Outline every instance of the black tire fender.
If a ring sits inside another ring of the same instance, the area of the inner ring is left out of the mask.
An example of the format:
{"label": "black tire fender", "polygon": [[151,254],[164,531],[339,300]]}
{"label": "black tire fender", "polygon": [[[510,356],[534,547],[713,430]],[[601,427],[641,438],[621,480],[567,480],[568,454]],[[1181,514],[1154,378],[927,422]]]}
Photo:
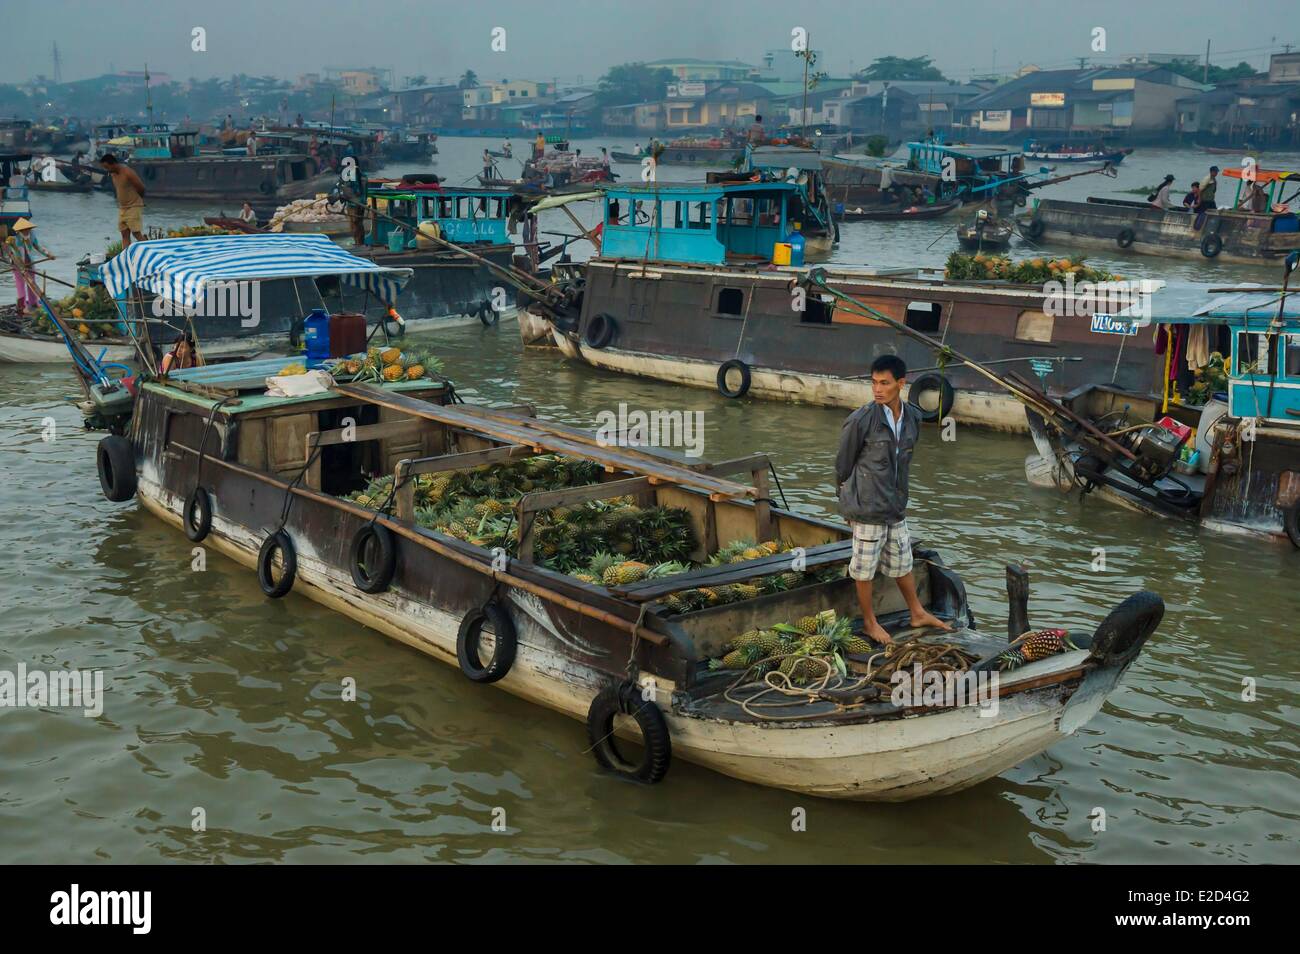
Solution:
{"label": "black tire fender", "polygon": [[1032,240],[1040,238],[1045,233],[1045,224],[1040,218],[1034,218],[1028,224],[1025,229],[1025,235]]}
{"label": "black tire fender", "polygon": [[[732,399],[742,398],[750,389],[752,382],[751,368],[743,361],[739,359],[730,359],[719,366],[716,377],[716,385],[719,392],[722,396]],[[727,382],[729,371],[736,370],[740,372],[741,380],[737,387],[731,388]]]}
{"label": "black tire fender", "polygon": [[[664,778],[671,764],[671,739],[664,715],[656,703],[643,699],[640,688],[634,683],[625,681],[607,687],[594,697],[587,716],[587,733],[591,750],[598,763],[603,768],[647,784],[657,783]],[[614,738],[614,719],[619,714],[627,715],[635,721],[642,735],[643,750],[640,762],[629,762],[618,749]]]}
{"label": "black tire fender", "polygon": [[[951,412],[955,399],[955,390],[946,377],[938,372],[928,372],[919,376],[911,383],[908,393],[908,401],[918,408],[923,422],[932,423],[942,420],[945,414]],[[933,390],[939,391],[939,405],[933,409],[927,409],[920,406],[917,401],[917,396]]]}
{"label": "black tire fender", "polygon": [[1283,511],[1283,526],[1288,538],[1295,548],[1300,549],[1300,499],[1289,508]]}
{"label": "black tire fender", "polygon": [[499,314],[493,306],[490,300],[486,299],[479,306],[477,312],[477,316],[482,324],[486,327],[491,327],[497,324],[499,320]]}
{"label": "black tire fender", "polygon": [[[396,567],[396,549],[393,534],[387,527],[376,523],[366,523],[355,534],[350,545],[349,566],[354,585],[363,592],[372,594],[386,591],[392,582]],[[372,542],[378,554],[373,567],[366,564],[367,548]]]}
{"label": "black tire fender", "polygon": [[204,487],[196,486],[185,502],[182,514],[182,523],[186,537],[193,542],[201,542],[210,532],[212,520],[212,513],[210,496]]}
{"label": "black tire fender", "polygon": [[265,195],[270,195],[274,193],[276,189],[275,184],[269,180],[263,180],[258,187],[259,192]]}
{"label": "black tire fender", "polygon": [[1130,596],[1108,614],[1095,631],[1090,649],[1090,657],[1106,668],[1126,666],[1139,654],[1146,640],[1154,631],[1162,619],[1165,605],[1161,597],[1154,592],[1143,590]]}
{"label": "black tire fender", "polygon": [[110,435],[101,439],[98,445],[96,457],[97,469],[103,493],[108,500],[115,502],[123,502],[129,500],[135,496],[137,485],[133,445],[124,436]]}
{"label": "black tire fender", "polygon": [[1129,248],[1133,243],[1135,239],[1135,231],[1131,228],[1125,227],[1116,235],[1116,242],[1119,247],[1125,249]]}
{"label": "black tire fender", "polygon": [[[484,606],[467,614],[461,622],[457,638],[457,656],[461,670],[471,681],[484,684],[496,682],[508,674],[516,658],[518,645],[517,634],[513,623],[505,609],[494,600],[489,600]],[[493,656],[484,664],[478,654],[479,640],[484,622],[491,624],[494,637]]]}
{"label": "black tire fender", "polygon": [[583,337],[584,343],[589,347],[599,350],[609,345],[616,333],[617,326],[614,318],[607,313],[602,312],[594,316],[588,324]]}
{"label": "black tire fender", "polygon": [[[266,538],[259,551],[257,562],[257,574],[259,583],[265,595],[271,598],[280,598],[289,593],[294,584],[296,576],[296,554],[291,540],[286,531],[281,529]],[[275,552],[280,551],[283,564],[283,570],[280,580],[276,581],[271,573]]]}
{"label": "black tire fender", "polygon": [[1223,241],[1221,237],[1218,233],[1210,233],[1203,238],[1200,247],[1201,254],[1205,257],[1212,259],[1218,256],[1222,250],[1223,245]]}

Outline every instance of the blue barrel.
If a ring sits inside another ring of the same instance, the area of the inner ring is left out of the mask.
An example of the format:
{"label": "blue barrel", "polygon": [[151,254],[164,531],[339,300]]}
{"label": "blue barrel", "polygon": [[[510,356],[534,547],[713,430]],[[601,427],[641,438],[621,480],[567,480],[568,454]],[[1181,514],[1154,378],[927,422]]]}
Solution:
{"label": "blue barrel", "polygon": [[330,356],[330,337],[329,333],[330,315],[323,309],[316,307],[304,321],[304,338],[306,350],[306,363],[308,368],[319,368]]}
{"label": "blue barrel", "polygon": [[804,265],[805,243],[805,239],[801,232],[799,223],[795,223],[791,231],[786,238],[786,242],[791,245],[791,258],[790,265],[796,267]]}

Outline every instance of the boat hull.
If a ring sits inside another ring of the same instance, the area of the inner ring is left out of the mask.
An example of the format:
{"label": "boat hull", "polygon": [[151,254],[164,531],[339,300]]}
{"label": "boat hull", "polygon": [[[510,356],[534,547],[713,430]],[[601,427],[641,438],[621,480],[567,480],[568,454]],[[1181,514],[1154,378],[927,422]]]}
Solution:
{"label": "boat hull", "polygon": [[1197,216],[1180,210],[1159,210],[1144,203],[1115,200],[1077,202],[1045,198],[1039,203],[1029,227],[1034,232],[1042,230],[1036,241],[1067,239],[1070,243],[1092,247],[1121,248],[1135,253],[1198,259],[1205,258],[1238,263],[1255,263],[1279,258],[1300,247],[1300,232],[1273,232],[1276,216],[1223,209],[1208,210],[1201,228],[1195,228]]}

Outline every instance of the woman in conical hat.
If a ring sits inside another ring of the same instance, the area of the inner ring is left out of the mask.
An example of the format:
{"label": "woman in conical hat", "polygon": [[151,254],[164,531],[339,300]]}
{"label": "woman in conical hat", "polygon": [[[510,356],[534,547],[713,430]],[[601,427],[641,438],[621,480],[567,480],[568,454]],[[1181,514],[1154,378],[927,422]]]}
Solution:
{"label": "woman in conical hat", "polygon": [[17,263],[13,268],[13,275],[17,296],[17,312],[19,317],[23,317],[28,307],[34,310],[39,306],[39,298],[34,284],[28,281],[18,266],[19,263],[29,271],[33,265],[33,252],[38,252],[50,261],[56,257],[41,246],[35,236],[35,224],[26,218],[19,218],[12,228],[13,235],[7,240],[11,246],[11,255]]}

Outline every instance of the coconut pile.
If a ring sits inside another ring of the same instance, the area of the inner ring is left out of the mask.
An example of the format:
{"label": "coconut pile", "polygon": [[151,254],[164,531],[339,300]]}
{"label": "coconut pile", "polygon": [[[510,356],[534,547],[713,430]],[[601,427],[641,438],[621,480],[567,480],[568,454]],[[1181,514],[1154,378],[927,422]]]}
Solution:
{"label": "coconut pile", "polygon": [[346,217],[329,211],[327,207],[328,201],[326,195],[311,199],[306,198],[293,201],[277,209],[270,222],[270,232],[283,232],[286,222],[331,224],[346,223]]}

